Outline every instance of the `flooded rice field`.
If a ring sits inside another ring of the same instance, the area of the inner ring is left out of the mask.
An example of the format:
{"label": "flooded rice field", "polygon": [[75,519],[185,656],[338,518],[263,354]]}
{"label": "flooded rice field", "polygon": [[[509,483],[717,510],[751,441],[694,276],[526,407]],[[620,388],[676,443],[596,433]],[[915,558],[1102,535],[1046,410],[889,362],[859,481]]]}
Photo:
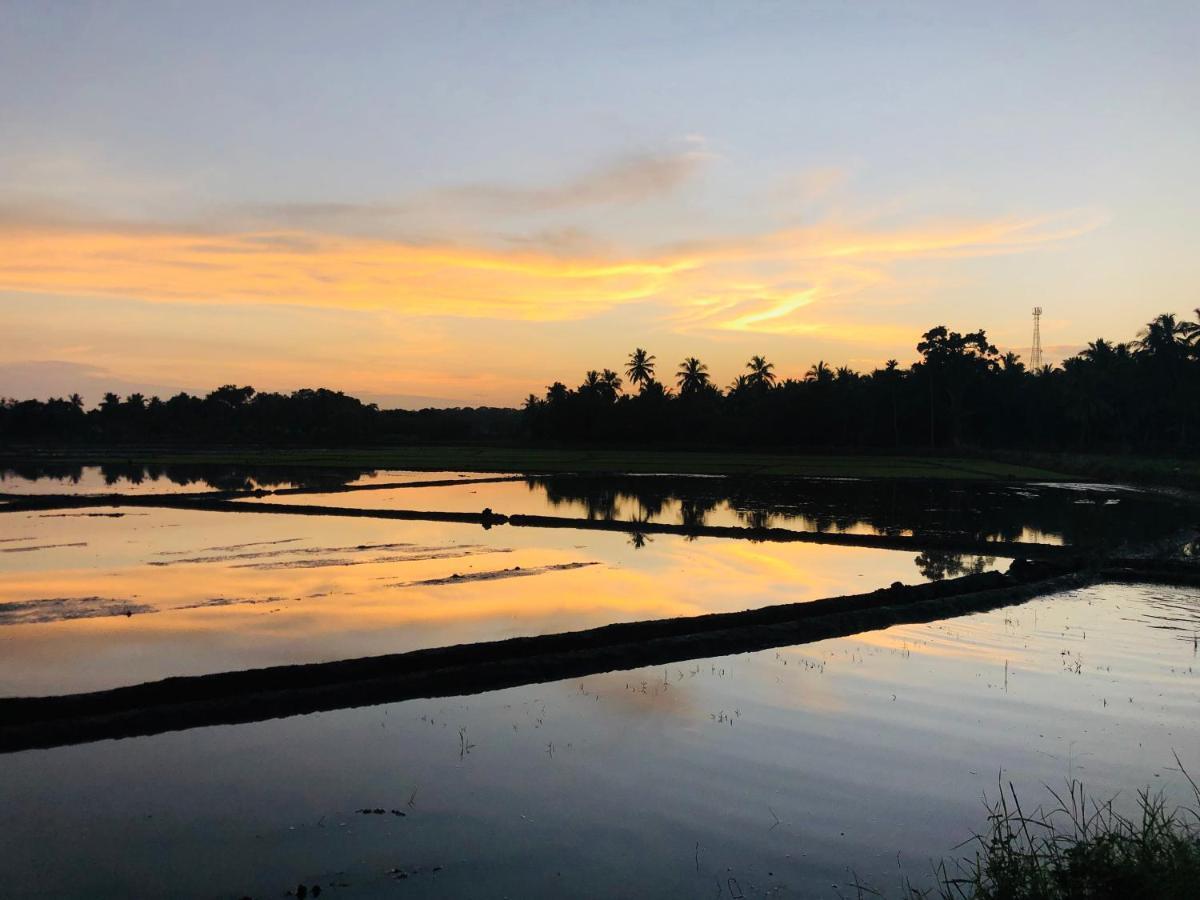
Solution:
{"label": "flooded rice field", "polygon": [[[799,897],[852,895],[854,879],[895,895],[900,872],[918,884],[984,821],[1000,778],[1036,801],[1071,778],[1083,778],[1093,796],[1133,803],[1135,788],[1149,785],[1179,802],[1190,796],[1172,753],[1200,771],[1200,590],[1180,587],[1097,584],[982,613],[748,653],[596,674],[466,696],[411,701],[0,755],[0,894],[24,897],[282,897],[302,883],[329,897]],[[675,535],[171,508],[114,505],[0,512],[0,697],[53,695],[287,663],[309,663],[810,600],[1008,566],[1002,557]],[[588,519],[771,526],[813,531],[940,535],[1085,547],[1118,546],[1161,539],[1196,520],[1195,509],[1173,499],[1103,486],[925,483],[555,476],[496,481],[473,473],[169,471],[6,472],[0,490],[12,495],[302,489],[306,492],[235,500],[361,508],[539,514]]]}
{"label": "flooded rice field", "polygon": [[[262,515],[186,510],[101,507],[81,513],[14,513],[0,517],[0,648],[0,696],[78,692],[161,678],[290,663],[318,662],[522,635],[546,634],[618,622],[728,611],[826,597],[925,578],[913,555],[861,548],[759,543],[658,535],[640,540],[623,534],[494,528],[452,523]],[[970,565],[992,567],[987,557]]]}

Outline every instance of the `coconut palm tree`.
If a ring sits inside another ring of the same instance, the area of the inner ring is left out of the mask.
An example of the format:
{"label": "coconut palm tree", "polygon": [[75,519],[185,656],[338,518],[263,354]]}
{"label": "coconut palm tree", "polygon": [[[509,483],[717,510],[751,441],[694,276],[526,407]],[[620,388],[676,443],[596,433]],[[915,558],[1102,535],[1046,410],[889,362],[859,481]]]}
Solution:
{"label": "coconut palm tree", "polygon": [[622,385],[622,380],[616,372],[608,369],[604,369],[601,374],[600,383],[602,387],[602,394],[611,402],[615,402],[621,391]]}
{"label": "coconut palm tree", "polygon": [[644,386],[654,381],[655,359],[657,358],[641,348],[636,348],[627,361],[626,375],[632,384]]}
{"label": "coconut palm tree", "polygon": [[772,387],[778,378],[773,371],[775,364],[769,363],[762,355],[755,355],[747,362],[746,367],[750,372],[748,383],[757,387]]}
{"label": "coconut palm tree", "polygon": [[593,396],[610,403],[615,402],[620,391],[622,382],[619,376],[611,370],[606,369],[601,372],[590,370],[585,374],[585,378],[579,389],[579,393],[588,396]]}
{"label": "coconut palm tree", "polygon": [[1189,323],[1179,321],[1174,314],[1161,314],[1156,317],[1139,333],[1136,348],[1140,353],[1150,356],[1164,358],[1173,358],[1178,355],[1189,334]]}
{"label": "coconut palm tree", "polygon": [[820,360],[809,368],[804,377],[804,381],[823,384],[832,380],[833,376],[833,372],[823,360]]}
{"label": "coconut palm tree", "polygon": [[1194,310],[1196,321],[1182,323],[1187,343],[1193,348],[1193,352],[1200,353],[1200,306]]}
{"label": "coconut palm tree", "polygon": [[1015,373],[1020,374],[1025,372],[1025,366],[1018,354],[1014,352],[1008,352],[1002,356],[1000,362],[1002,371],[1006,373]]}
{"label": "coconut palm tree", "polygon": [[700,391],[710,383],[710,377],[707,370],[707,366],[696,357],[688,357],[680,363],[680,369],[676,374],[678,384],[683,394],[690,394]]}

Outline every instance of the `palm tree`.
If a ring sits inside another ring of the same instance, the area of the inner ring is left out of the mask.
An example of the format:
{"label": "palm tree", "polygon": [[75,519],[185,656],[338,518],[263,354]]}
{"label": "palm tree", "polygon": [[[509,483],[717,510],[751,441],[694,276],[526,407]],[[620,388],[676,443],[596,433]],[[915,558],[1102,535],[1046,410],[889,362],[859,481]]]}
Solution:
{"label": "palm tree", "polygon": [[1188,357],[1195,351],[1190,342],[1192,335],[1192,323],[1179,321],[1173,314],[1161,314],[1146,325],[1135,344],[1135,353],[1148,363],[1147,372],[1151,389],[1156,398],[1150,398],[1159,416],[1175,424],[1181,445],[1187,445],[1188,425],[1194,409],[1194,396],[1188,385]]}
{"label": "palm tree", "polygon": [[1000,360],[1003,372],[1010,373],[1023,374],[1025,370],[1025,366],[1016,352],[1008,352]]}
{"label": "palm tree", "polygon": [[579,389],[581,395],[594,397],[609,403],[615,402],[620,391],[621,385],[621,378],[611,370],[606,369],[601,372],[590,370],[586,373],[585,378]]}
{"label": "palm tree", "polygon": [[643,348],[636,348],[627,361],[626,374],[632,384],[644,386],[654,381],[655,356],[647,353]]}
{"label": "palm tree", "polygon": [[809,368],[804,377],[805,381],[821,384],[831,381],[833,377],[833,372],[823,360],[820,360]]}
{"label": "palm tree", "polygon": [[610,402],[614,402],[621,391],[622,384],[622,380],[616,372],[608,369],[604,369],[600,378],[600,384],[602,389],[602,393]]}
{"label": "palm tree", "polygon": [[1172,358],[1176,356],[1189,335],[1190,323],[1181,322],[1172,314],[1161,314],[1156,317],[1140,332],[1136,345],[1139,352],[1153,357]]}
{"label": "palm tree", "polygon": [[708,385],[711,380],[707,370],[707,366],[695,357],[689,357],[680,363],[680,370],[676,373],[677,381],[682,393],[687,394],[698,392]]}
{"label": "palm tree", "polygon": [[1194,353],[1200,353],[1200,306],[1194,310],[1196,317],[1196,321],[1182,323],[1187,343],[1192,347]]}
{"label": "palm tree", "polygon": [[898,419],[898,389],[903,377],[897,360],[888,359],[883,369],[877,369],[872,376],[876,382],[886,386],[891,415],[893,438],[893,444],[898,446],[900,441]]}
{"label": "palm tree", "polygon": [[1090,342],[1086,348],[1077,355],[1093,363],[1098,363],[1111,358],[1114,354],[1114,347],[1110,342],[1103,338],[1099,338],[1094,341]]}
{"label": "palm tree", "polygon": [[777,377],[773,371],[774,364],[770,363],[762,355],[754,355],[745,366],[751,371],[747,382],[753,386],[770,387],[776,382]]}

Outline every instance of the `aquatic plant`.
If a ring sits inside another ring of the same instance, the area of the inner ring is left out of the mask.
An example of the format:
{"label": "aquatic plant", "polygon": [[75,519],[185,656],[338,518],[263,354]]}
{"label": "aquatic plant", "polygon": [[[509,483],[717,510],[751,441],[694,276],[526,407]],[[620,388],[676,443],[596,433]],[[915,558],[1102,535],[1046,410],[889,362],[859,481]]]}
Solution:
{"label": "aquatic plant", "polygon": [[1200,789],[1181,766],[1195,794],[1197,806],[1169,809],[1162,792],[1138,791],[1137,814],[1130,818],[1115,810],[1113,801],[1091,802],[1082,783],[1073,779],[1065,794],[1050,790],[1056,806],[1025,813],[1011,782],[990,809],[988,830],[969,841],[977,846],[974,857],[939,866],[938,896],[946,900],[1104,900],[1122,898],[1142,898],[1170,900],[1195,897],[1200,874]]}

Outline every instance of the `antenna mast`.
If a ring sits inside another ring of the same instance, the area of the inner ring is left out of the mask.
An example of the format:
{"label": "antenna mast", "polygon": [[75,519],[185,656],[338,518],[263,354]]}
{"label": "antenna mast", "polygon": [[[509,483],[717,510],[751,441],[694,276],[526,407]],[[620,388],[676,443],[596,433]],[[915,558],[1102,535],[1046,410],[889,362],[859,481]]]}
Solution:
{"label": "antenna mast", "polygon": [[1043,367],[1043,356],[1040,331],[1040,318],[1042,314],[1042,307],[1038,306],[1033,308],[1033,333],[1032,348],[1030,358],[1030,366],[1031,370],[1037,370]]}

